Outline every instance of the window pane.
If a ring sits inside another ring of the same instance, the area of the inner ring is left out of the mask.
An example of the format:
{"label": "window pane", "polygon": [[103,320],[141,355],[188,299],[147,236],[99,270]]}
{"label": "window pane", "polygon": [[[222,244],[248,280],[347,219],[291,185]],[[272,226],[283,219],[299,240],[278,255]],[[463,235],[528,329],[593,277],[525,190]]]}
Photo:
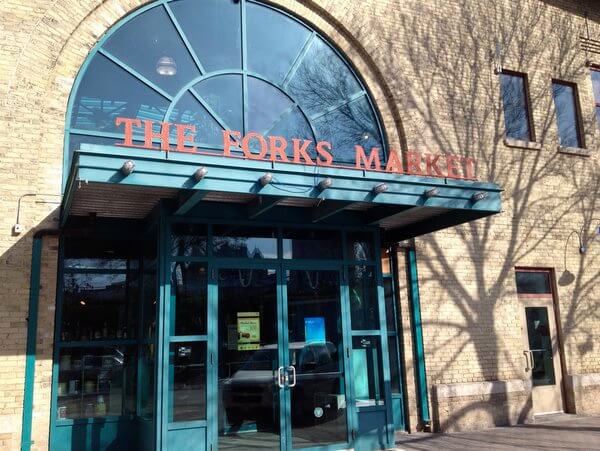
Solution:
{"label": "window pane", "polygon": [[341,235],[338,231],[319,230],[300,229],[296,230],[283,230],[283,258],[288,259],[341,259],[342,255]]}
{"label": "window pane", "polygon": [[383,382],[382,359],[380,337],[376,336],[354,336],[352,339],[352,362],[354,377],[354,388],[357,407],[380,405],[384,404],[385,391]]}
{"label": "window pane", "polygon": [[[168,101],[163,97],[121,68],[103,56],[98,54],[91,62],[80,85],[75,99],[71,121],[71,126],[75,128],[108,132],[116,132],[123,133],[123,126],[117,128],[115,124],[115,117],[125,117],[162,121],[168,106]],[[134,132],[139,131],[135,127]]]}
{"label": "window pane", "polygon": [[516,274],[516,279],[517,293],[522,294],[547,294],[551,293],[550,281],[548,272],[539,272],[517,271]]}
{"label": "window pane", "polygon": [[61,348],[59,358],[59,368],[57,394],[57,419],[65,419],[89,418],[131,414],[136,414],[136,397],[137,365],[136,348],[132,346],[114,346],[112,347],[86,348]]}
{"label": "window pane", "polygon": [[292,19],[267,7],[247,2],[246,7],[247,29],[248,65],[249,70],[263,75],[276,83],[281,83],[288,72],[310,34],[310,31]]}
{"label": "window pane", "polygon": [[138,256],[138,247],[135,242],[119,240],[103,240],[84,238],[69,237],[65,239],[65,244],[64,267],[70,269],[100,269],[104,270],[109,269],[119,270],[136,269],[139,263]]}
{"label": "window pane", "polygon": [[144,345],[140,347],[141,358],[140,359],[140,388],[139,392],[140,396],[140,415],[142,418],[149,419],[153,418],[154,410],[154,385],[155,363],[154,344]]}
{"label": "window pane", "polygon": [[241,27],[240,2],[217,0],[182,0],[168,3],[184,32],[193,49],[205,70],[210,71],[225,69],[239,69],[241,65]]}
{"label": "window pane", "polygon": [[278,89],[271,85],[263,81],[253,77],[248,77],[248,131],[263,133],[267,132],[278,122],[282,115],[292,104],[291,100]]}
{"label": "window pane", "polygon": [[[184,144],[187,146],[203,147],[205,144],[213,146],[222,146],[223,140],[222,128],[219,124],[190,92],[186,92],[179,100],[176,104],[168,120],[173,123],[189,124],[196,127],[194,135],[194,144],[188,143]],[[170,137],[171,143],[175,144],[177,139],[177,131],[176,127],[170,127]],[[192,132],[186,132],[186,135],[192,135]]]}
{"label": "window pane", "polygon": [[314,136],[311,128],[306,118],[303,116],[298,107],[294,107],[292,110],[283,114],[266,134],[272,136],[281,136],[287,139],[288,145],[286,149],[286,153],[290,159],[293,155],[292,139],[308,140],[313,142],[307,147],[307,153],[314,156],[316,152],[314,142],[316,138]]}
{"label": "window pane", "polygon": [[349,266],[349,273],[350,304],[351,314],[351,325],[353,330],[374,330],[379,329],[379,318],[375,271],[373,267],[369,266]]}
{"label": "window pane", "polygon": [[351,232],[347,234],[347,258],[351,260],[374,260],[374,235],[370,232]]}
{"label": "window pane", "polygon": [[551,385],[555,385],[555,377],[553,361],[552,341],[549,326],[547,307],[526,307],[526,316],[529,346],[533,356],[532,382],[534,386]]}
{"label": "window pane", "polygon": [[299,103],[310,115],[322,113],[328,108],[352,96],[362,89],[354,75],[334,51],[323,41],[319,38],[315,38],[294,75],[289,82],[289,89]]}
{"label": "window pane", "polygon": [[593,70],[591,73],[592,82],[593,86],[593,90],[594,96],[596,103],[600,103],[600,71]]}
{"label": "window pane", "polygon": [[386,308],[386,318],[387,330],[392,332],[396,330],[396,310],[394,304],[393,281],[391,277],[387,277],[383,279],[384,291],[385,302]]}
{"label": "window pane", "polygon": [[391,385],[391,389],[392,393],[400,393],[400,374],[398,357],[397,350],[397,336],[388,336],[388,346],[390,369]]}
{"label": "window pane", "polygon": [[520,140],[531,141],[531,134],[529,128],[529,118],[528,107],[525,88],[525,79],[523,76],[504,73],[500,75],[505,124],[505,132],[507,137]]}
{"label": "window pane", "polygon": [[186,343],[171,343],[169,350],[169,395],[171,400],[169,421],[173,422],[184,421],[201,420],[206,418],[206,342],[188,342]]}
{"label": "window pane", "polygon": [[239,75],[221,75],[206,79],[195,85],[193,88],[196,92],[218,116],[225,124],[228,130],[242,131],[242,116],[243,112],[242,95],[242,77]]}
{"label": "window pane", "polygon": [[275,229],[265,228],[242,227],[234,225],[226,226],[214,226],[213,237],[213,255],[221,257],[262,258],[277,258],[277,234]]}
{"label": "window pane", "polygon": [[64,278],[64,291],[62,316],[61,341],[77,341],[126,339],[135,338],[137,320],[138,316],[137,305],[139,294],[139,278],[137,272],[133,275],[129,273],[109,274],[73,274],[65,273]]}
{"label": "window pane", "polygon": [[207,270],[205,264],[185,262],[172,263],[172,278],[171,285],[175,299],[171,306],[171,316],[175,328],[171,327],[171,335],[201,335],[206,334],[207,284]]}
{"label": "window pane", "polygon": [[172,225],[172,238],[171,255],[176,256],[202,256],[206,255],[207,249],[207,226],[204,224],[192,224],[176,223]]}
{"label": "window pane", "polygon": [[102,47],[145,77],[172,95],[176,95],[180,88],[200,75],[199,71],[181,38],[164,8],[159,6],[151,9],[133,18],[115,32]]}
{"label": "window pane", "polygon": [[380,161],[384,162],[385,158],[382,146],[382,139],[370,105],[367,98],[363,96],[315,120],[314,124],[320,139],[330,142],[334,151],[334,162],[355,163],[354,146],[358,144],[364,148],[367,156],[373,147],[378,148]]}
{"label": "window pane", "polygon": [[576,108],[575,95],[575,88],[570,85],[555,82],[553,85],[553,92],[559,136],[559,145],[567,147],[581,147],[581,141],[578,128],[578,113]]}

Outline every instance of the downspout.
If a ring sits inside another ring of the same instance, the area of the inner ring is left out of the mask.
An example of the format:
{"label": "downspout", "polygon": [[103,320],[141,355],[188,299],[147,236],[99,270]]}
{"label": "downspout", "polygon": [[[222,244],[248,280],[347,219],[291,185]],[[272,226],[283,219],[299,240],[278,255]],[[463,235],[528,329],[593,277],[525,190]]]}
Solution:
{"label": "downspout", "polygon": [[60,233],[58,229],[41,229],[34,234],[32,248],[29,301],[28,304],[27,329],[26,358],[22,422],[21,441],[21,451],[29,451],[33,442],[31,441],[32,433],[32,418],[36,354],[38,311],[42,250],[43,236],[56,236]]}
{"label": "downspout", "polygon": [[414,354],[415,370],[417,378],[417,394],[419,415],[425,429],[430,430],[430,416],[428,398],[426,372],[424,350],[421,313],[419,293],[416,254],[414,247],[407,248],[408,275],[410,290],[411,316],[413,339],[415,344],[414,349]]}

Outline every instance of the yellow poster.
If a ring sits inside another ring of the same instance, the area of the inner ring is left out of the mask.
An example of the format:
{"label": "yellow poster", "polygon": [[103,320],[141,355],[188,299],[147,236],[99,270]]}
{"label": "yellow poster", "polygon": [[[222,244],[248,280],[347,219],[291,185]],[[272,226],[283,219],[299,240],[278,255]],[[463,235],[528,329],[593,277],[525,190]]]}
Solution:
{"label": "yellow poster", "polygon": [[260,312],[237,312],[237,333],[238,337],[237,348],[238,351],[249,350],[256,350],[260,349]]}

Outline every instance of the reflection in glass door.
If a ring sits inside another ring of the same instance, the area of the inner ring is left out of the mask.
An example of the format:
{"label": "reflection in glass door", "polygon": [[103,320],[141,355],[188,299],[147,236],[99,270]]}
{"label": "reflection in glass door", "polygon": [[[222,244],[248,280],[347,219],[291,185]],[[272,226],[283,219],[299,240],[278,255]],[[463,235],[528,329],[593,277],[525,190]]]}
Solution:
{"label": "reflection in glass door", "polygon": [[277,300],[277,274],[274,269],[222,269],[218,271],[218,379],[219,449],[280,449],[280,390],[283,386],[284,378],[279,363]]}
{"label": "reflection in glass door", "polygon": [[348,435],[344,362],[344,346],[342,330],[342,315],[340,299],[340,282],[339,271],[289,270],[286,272],[287,286],[288,364],[286,375],[289,382],[291,405],[291,443],[294,448],[319,446],[348,442]]}

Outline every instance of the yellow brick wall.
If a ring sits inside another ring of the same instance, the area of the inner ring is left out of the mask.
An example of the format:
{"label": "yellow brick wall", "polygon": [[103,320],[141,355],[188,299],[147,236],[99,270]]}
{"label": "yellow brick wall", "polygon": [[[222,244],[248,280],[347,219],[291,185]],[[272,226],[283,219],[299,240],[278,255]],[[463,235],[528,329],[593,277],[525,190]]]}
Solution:
{"label": "yellow brick wall", "polygon": [[[376,0],[364,1],[332,0],[275,0],[277,4],[302,17],[335,42],[362,75],[378,106],[391,147],[453,152],[477,157],[480,180],[497,182],[505,189],[502,215],[417,239],[429,384],[524,378],[519,310],[514,283],[514,266],[553,267],[559,278],[564,270],[563,255],[576,280],[559,288],[560,322],[564,336],[567,373],[600,372],[599,325],[596,312],[599,304],[600,242],[593,243],[586,254],[579,256],[576,237],[565,244],[570,232],[583,229],[586,240],[600,215],[598,206],[599,174],[598,137],[589,72],[584,65],[586,55],[579,50],[578,36],[587,32],[577,1],[503,0]],[[61,189],[64,120],[69,93],[78,70],[92,46],[111,25],[144,2],[129,0],[6,0],[0,3],[0,176],[0,209],[0,318],[0,449],[18,449],[22,400],[28,290],[32,232],[37,227],[56,227],[57,202]],[[492,59],[496,41],[503,43],[505,68],[529,73],[535,130],[541,150],[509,148],[502,144],[503,123],[498,78],[493,72]],[[550,83],[553,77],[578,83],[588,152],[584,156],[559,154]],[[52,296],[49,291],[40,310],[39,365],[36,380],[35,440],[42,449],[47,435],[51,334],[53,329]],[[11,234],[18,198],[29,192],[39,196],[22,198],[21,220],[27,231],[17,237]],[[49,288],[55,284],[52,268],[56,252],[48,248],[42,286]],[[590,14],[589,29],[593,37],[600,37],[597,11]]]}

